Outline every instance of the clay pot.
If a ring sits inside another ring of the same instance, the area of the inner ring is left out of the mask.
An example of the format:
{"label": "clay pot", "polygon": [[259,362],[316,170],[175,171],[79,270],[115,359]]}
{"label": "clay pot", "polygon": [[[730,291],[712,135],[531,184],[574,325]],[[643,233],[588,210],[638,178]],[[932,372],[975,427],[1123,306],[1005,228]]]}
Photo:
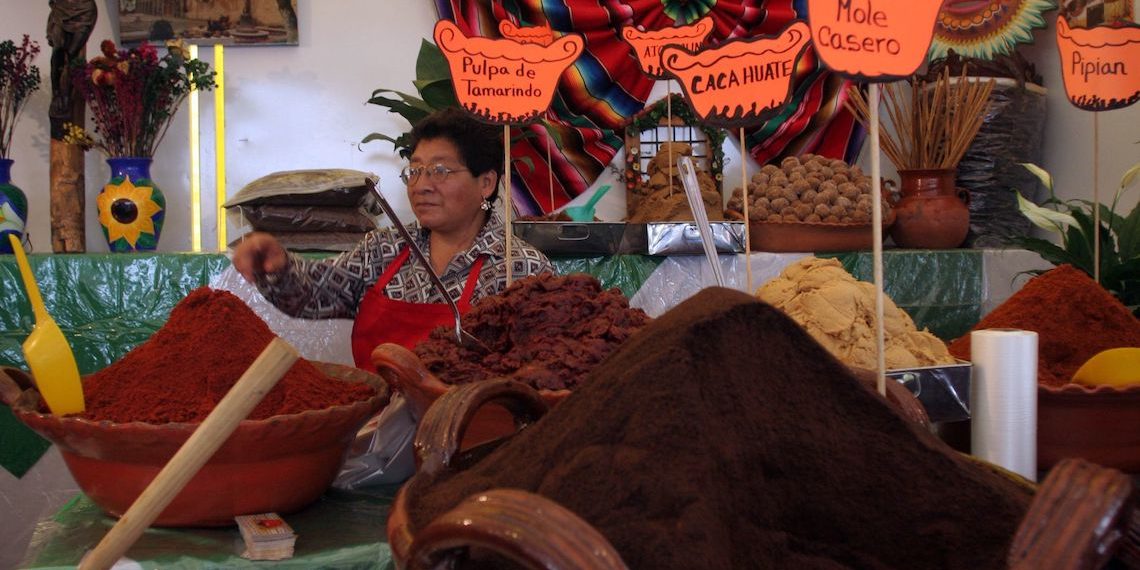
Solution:
{"label": "clay pot", "polygon": [[[454,387],[441,380],[426,368],[416,354],[400,345],[385,343],[378,346],[372,353],[371,358],[379,374],[396,390],[404,394],[416,417],[424,417],[429,407],[439,398]],[[490,441],[514,433],[517,427],[513,413],[496,402],[482,408],[465,428],[464,447]],[[547,407],[553,407],[570,394],[570,390],[541,390],[537,393]]]}
{"label": "clay pot", "polygon": [[514,428],[510,435],[527,428],[546,413],[547,407],[541,395],[528,385],[510,379],[496,379],[453,387],[432,404],[422,419],[413,442],[419,471],[397,494],[387,524],[387,533],[394,563],[398,569],[450,567],[466,548],[471,547],[512,559],[526,568],[572,568],[584,570],[623,570],[627,568],[614,548],[599,532],[571,511],[540,495],[516,489],[495,489],[473,495],[417,532],[413,532],[410,515],[417,499],[408,490],[413,489],[417,478],[434,476],[445,471],[463,471],[476,463],[506,439],[460,452],[460,443],[473,420],[491,402],[501,403],[509,412]]}
{"label": "clay pot", "polygon": [[893,195],[893,181],[887,181],[887,188],[892,191],[892,204],[895,214],[895,220],[890,233],[896,245],[903,248],[928,249],[949,249],[958,247],[964,242],[969,228],[968,192],[955,186],[955,169],[900,170],[899,198],[895,199]]}

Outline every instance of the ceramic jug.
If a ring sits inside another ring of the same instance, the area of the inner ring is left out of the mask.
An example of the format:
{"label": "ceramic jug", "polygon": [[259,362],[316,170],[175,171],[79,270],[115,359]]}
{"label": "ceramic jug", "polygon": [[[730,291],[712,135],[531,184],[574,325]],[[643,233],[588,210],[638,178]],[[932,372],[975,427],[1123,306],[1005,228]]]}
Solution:
{"label": "ceramic jug", "polygon": [[892,204],[896,217],[890,233],[896,245],[903,248],[930,249],[947,249],[959,247],[965,240],[969,227],[968,191],[955,186],[956,169],[922,169],[918,170],[904,170],[899,172],[900,181],[897,198],[893,195],[893,181],[888,181],[887,187],[892,191]]}

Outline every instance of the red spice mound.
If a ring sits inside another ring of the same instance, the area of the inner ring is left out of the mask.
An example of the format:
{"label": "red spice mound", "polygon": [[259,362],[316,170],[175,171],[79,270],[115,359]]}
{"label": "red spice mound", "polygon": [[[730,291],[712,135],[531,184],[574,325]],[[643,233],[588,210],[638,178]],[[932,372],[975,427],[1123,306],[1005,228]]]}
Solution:
{"label": "red spice mound", "polygon": [[1031,498],[1026,489],[956,453],[928,432],[905,420],[782,312],[739,291],[709,287],[652,322],[590,374],[591,379],[541,419],[464,471],[444,470],[434,477],[418,474],[406,489],[412,526],[417,529],[472,494],[494,488],[517,488],[541,494],[572,510],[607,537],[630,568],[659,570],[703,568],[833,569],[845,568],[978,570],[1006,568],[1006,550]]}
{"label": "red spice mound", "polygon": [[[161,423],[178,422],[197,423],[204,419],[275,336],[265,323],[244,303],[231,293],[202,287],[193,291],[174,308],[165,324],[152,337],[106,368],[86,378],[84,382],[86,410],[81,416],[96,421]],[[248,419],[259,419],[352,403],[371,397],[375,391],[371,386],[330,379],[303,358],[298,360],[252,412]]]}
{"label": "red spice mound", "polygon": [[[1070,265],[1061,265],[1028,281],[1023,287],[981,320],[973,329],[1010,328],[1035,331],[1038,335],[1038,379],[1041,384],[1056,386],[1068,383],[1078,368],[1092,356],[1107,349],[1122,347],[1140,347],[1140,323],[1122,303],[1084,273]],[[970,334],[966,334],[949,344],[950,353],[958,358],[970,360]]]}
{"label": "red spice mound", "polygon": [[618,288],[603,290],[598,280],[585,273],[557,276],[547,273],[518,280],[499,295],[482,299],[461,320],[462,326],[493,350],[487,355],[456,345],[453,326],[437,328],[414,350],[427,368],[446,383],[459,384],[503,376],[510,376],[540,389],[574,389],[587,374],[628,338],[650,320],[643,310],[630,308],[627,300]]}

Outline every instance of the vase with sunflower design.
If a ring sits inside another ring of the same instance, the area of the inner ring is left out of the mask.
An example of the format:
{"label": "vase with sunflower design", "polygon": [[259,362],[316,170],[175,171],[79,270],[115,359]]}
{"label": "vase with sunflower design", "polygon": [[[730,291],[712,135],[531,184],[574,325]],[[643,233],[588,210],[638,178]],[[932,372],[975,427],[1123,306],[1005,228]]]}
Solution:
{"label": "vase with sunflower design", "polygon": [[7,234],[14,234],[19,240],[23,241],[28,213],[26,196],[21,189],[11,183],[11,168],[14,160],[0,157],[0,254],[10,254],[14,253]]}
{"label": "vase with sunflower design", "polygon": [[160,189],[150,178],[151,157],[113,157],[106,159],[111,171],[111,178],[96,198],[99,220],[105,238],[112,252],[154,251],[157,247],[165,217],[165,197]]}

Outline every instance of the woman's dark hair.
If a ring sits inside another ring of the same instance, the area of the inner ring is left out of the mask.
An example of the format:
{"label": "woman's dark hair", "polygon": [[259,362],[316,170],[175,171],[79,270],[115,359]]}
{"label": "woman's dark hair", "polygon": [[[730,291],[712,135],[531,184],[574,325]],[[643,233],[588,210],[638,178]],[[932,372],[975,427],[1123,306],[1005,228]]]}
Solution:
{"label": "woman's dark hair", "polygon": [[420,142],[425,140],[444,139],[454,144],[458,150],[464,166],[469,169],[474,177],[489,171],[494,171],[497,175],[495,189],[488,200],[493,203],[499,193],[498,182],[502,179],[504,158],[501,128],[478,120],[468,113],[457,107],[449,107],[434,112],[417,123],[411,132],[410,153],[414,153]]}

